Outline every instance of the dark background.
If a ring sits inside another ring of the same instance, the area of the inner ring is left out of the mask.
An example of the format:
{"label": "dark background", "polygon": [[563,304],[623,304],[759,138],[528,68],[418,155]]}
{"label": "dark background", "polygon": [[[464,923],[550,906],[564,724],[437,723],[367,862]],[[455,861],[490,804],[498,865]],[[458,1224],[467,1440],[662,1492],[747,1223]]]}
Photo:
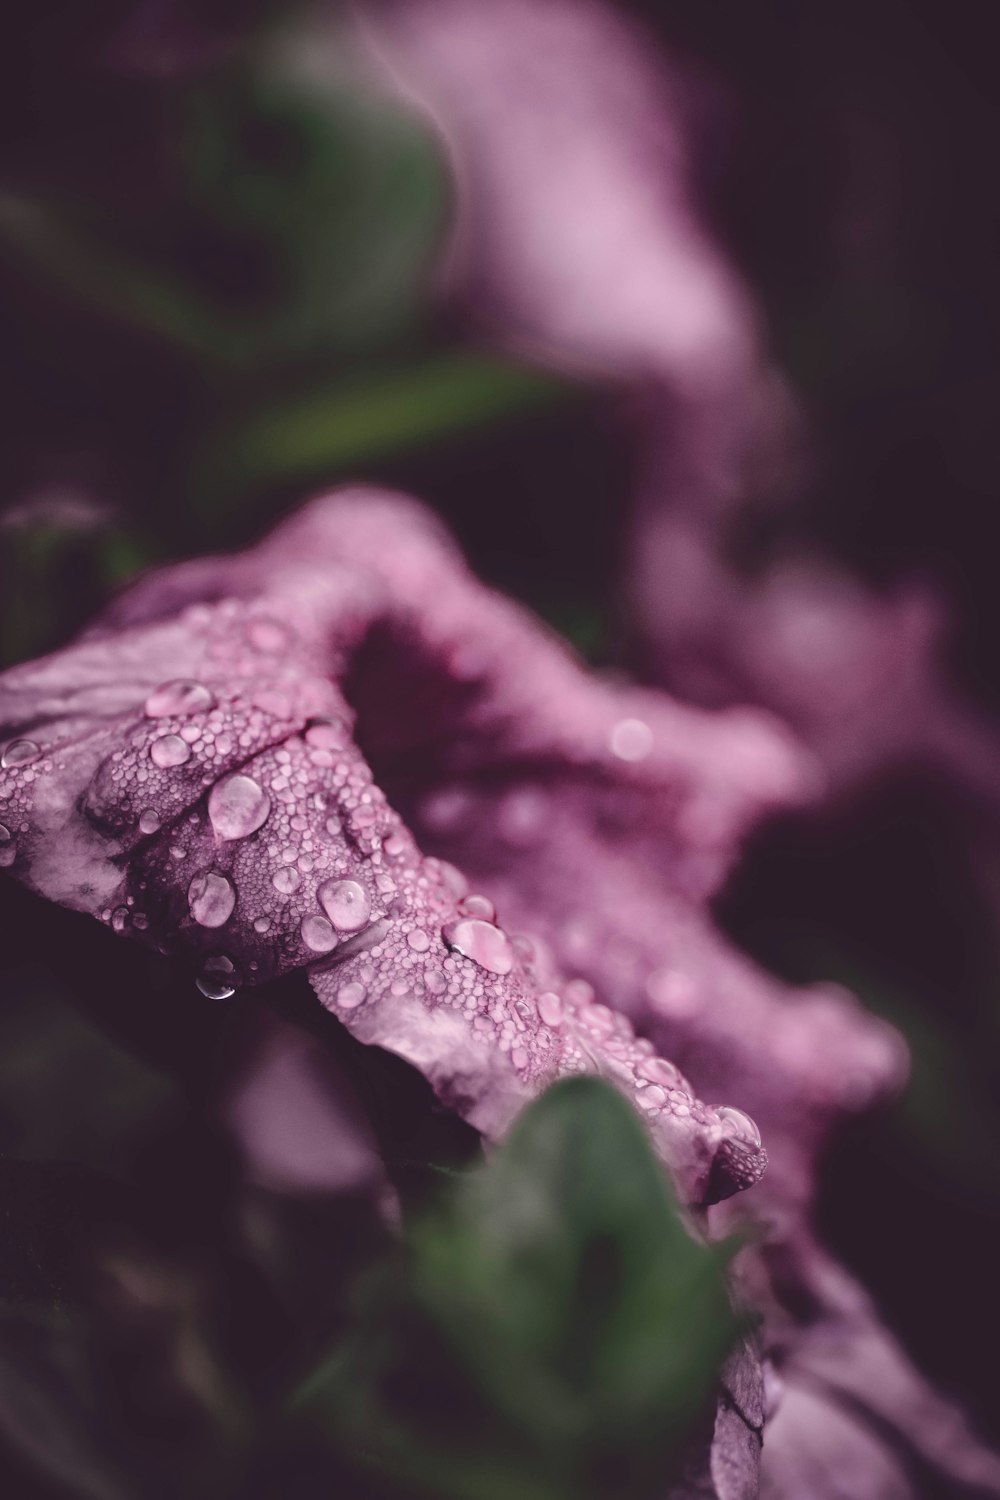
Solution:
{"label": "dark background", "polygon": [[[317,99],[279,61],[272,39],[295,15],[285,6],[72,7],[38,2],[4,18],[0,67],[0,646],[5,664],[58,645],[134,570],[165,558],[246,542],[315,486],[362,476],[415,491],[445,514],[482,574],[539,610],[597,664],[629,661],[630,633],[621,589],[626,517],[637,469],[633,417],[621,391],[581,385],[492,353],[472,311],[441,305],[430,288],[455,193],[436,143],[397,107],[366,108],[341,87]],[[802,485],[743,542],[755,561],[803,538],[880,588],[916,569],[939,582],[950,604],[953,680],[985,711],[1000,708],[1000,666],[994,513],[1000,486],[1000,206],[996,190],[1000,119],[991,5],[883,0],[825,5],[674,0],[630,7],[703,82],[710,107],[692,121],[698,184],[709,220],[766,313],[773,353],[804,410],[810,458]],[[931,1376],[966,1400],[987,1435],[1000,1442],[995,1269],[999,1255],[1000,836],[959,786],[902,773],[874,780],[837,807],[763,828],[719,906],[724,924],[755,954],[794,981],[839,978],[904,1029],[915,1054],[914,1080],[899,1106],[857,1124],[830,1152],[819,1214],[828,1238],[873,1289],[889,1321]],[[155,972],[165,1009],[130,1006],[152,960],[5,885],[0,1024],[0,1162],[16,1193],[19,1163],[56,1159],[128,1184],[159,1235],[188,1235],[217,1268],[227,1255],[219,1194],[229,1169],[204,1113],[227,1022],[185,996],[163,965]],[[73,1191],[30,1196],[42,1239],[73,1240]],[[462,1159],[472,1147],[440,1123],[432,1155]],[[229,1338],[243,1302],[260,1298],[231,1268]],[[428,1101],[396,1104],[400,1140]],[[282,1341],[263,1316],[253,1337]]]}

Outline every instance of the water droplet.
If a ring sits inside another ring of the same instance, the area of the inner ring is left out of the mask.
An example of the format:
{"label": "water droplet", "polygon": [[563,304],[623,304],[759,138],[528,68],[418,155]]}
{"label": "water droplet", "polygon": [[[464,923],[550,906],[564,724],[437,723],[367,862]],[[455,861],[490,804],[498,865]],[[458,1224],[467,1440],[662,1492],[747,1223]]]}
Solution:
{"label": "water droplet", "polygon": [[594,987],[587,981],[581,978],[575,978],[566,984],[564,990],[566,1000],[581,1009],[593,1003],[595,995]]}
{"label": "water droplet", "polygon": [[317,894],[319,901],[333,925],[340,931],[353,932],[363,927],[368,920],[371,908],[370,898],[364,887],[355,880],[328,880],[319,887]]}
{"label": "water droplet", "polygon": [[112,911],[111,922],[113,930],[117,933],[123,932],[129,920],[129,912],[127,906],[119,906]]}
{"label": "water droplet", "polygon": [[498,830],[508,843],[521,847],[531,847],[544,833],[549,810],[548,798],[541,789],[528,786],[513,790],[502,802],[498,810]]}
{"label": "water droplet", "polygon": [[389,919],[382,917],[373,922],[366,928],[344,941],[338,949],[338,959],[346,959],[357,953],[366,951],[378,945],[388,933],[392,924]]}
{"label": "water droplet", "polygon": [[414,929],[407,934],[407,943],[412,950],[419,953],[426,952],[430,945],[430,939],[427,933],[421,929]]}
{"label": "water droplet", "polygon": [[468,958],[487,971],[503,975],[510,972],[514,963],[514,953],[509,939],[505,933],[490,922],[476,918],[470,918],[449,922],[442,930],[442,936],[448,947]]}
{"label": "water droplet", "polygon": [[724,1106],[717,1108],[716,1112],[720,1119],[731,1127],[731,1133],[759,1148],[762,1142],[761,1134],[756,1124],[750,1116],[740,1109],[729,1106]]}
{"label": "water droplet", "polygon": [[648,757],[653,747],[653,734],[648,724],[641,720],[633,718],[626,718],[613,725],[609,738],[609,747],[614,755],[627,762],[636,762]]}
{"label": "water droplet", "polygon": [[463,915],[481,919],[489,924],[495,922],[496,910],[492,901],[486,896],[479,894],[469,894],[458,901],[458,909]]}
{"label": "water droplet", "polygon": [[16,846],[10,830],[0,823],[0,868],[6,868],[13,864],[16,857]]}
{"label": "water droplet", "polygon": [[675,1088],[681,1083],[681,1076],[677,1068],[670,1062],[659,1057],[650,1057],[643,1060],[639,1065],[637,1071],[639,1076],[649,1081]]}
{"label": "water droplet", "polygon": [[3,769],[14,768],[28,765],[38,759],[41,754],[40,747],[33,741],[29,739],[16,739],[7,744],[0,758],[0,765]]}
{"label": "water droplet", "polygon": [[132,919],[134,925],[137,930],[144,931],[148,929],[149,923],[148,917],[145,913],[139,912],[135,912]]}
{"label": "water droplet", "polygon": [[365,1000],[367,993],[365,986],[359,982],[354,981],[341,986],[337,992],[337,1003],[341,1008],[350,1009],[356,1008]]}
{"label": "water droplet", "polygon": [[248,633],[252,645],[262,652],[276,653],[285,649],[289,643],[289,632],[285,626],[277,621],[266,618],[258,618],[250,622]]}
{"label": "water droplet", "polygon": [[301,938],[311,950],[321,953],[329,952],[336,946],[337,938],[332,926],[324,917],[311,913],[303,919],[300,926]]}
{"label": "water droplet", "polygon": [[286,895],[293,893],[298,887],[301,881],[301,876],[298,870],[290,865],[281,867],[274,872],[271,877],[272,886],[280,893]]}
{"label": "water droplet", "polygon": [[226,955],[214,955],[207,958],[196,980],[197,989],[208,999],[219,1000],[230,998],[238,988],[239,978],[235,964]]}
{"label": "water droplet", "polygon": [[185,716],[211,709],[215,702],[213,695],[203,684],[192,680],[174,680],[163,684],[147,697],[144,708],[145,716],[152,718]]}
{"label": "water droplet", "polygon": [[174,767],[184,764],[191,756],[190,746],[178,735],[168,734],[153,741],[150,747],[150,757],[156,766],[162,769]]}
{"label": "water droplet", "polygon": [[236,893],[229,880],[218,872],[210,872],[193,877],[188,887],[188,898],[191,915],[198,924],[207,928],[221,927],[231,916],[236,902]]}
{"label": "water droplet", "polygon": [[424,982],[426,990],[433,995],[441,995],[447,987],[447,981],[444,973],[437,969],[431,969],[424,975]]}
{"label": "water droplet", "polygon": [[212,788],[208,803],[209,817],[216,835],[225,840],[239,839],[249,836],[261,827],[269,815],[271,804],[269,796],[254,778],[243,773],[237,773],[221,780]]}
{"label": "water droplet", "polygon": [[145,834],[153,834],[159,829],[161,821],[159,815],[155,809],[146,809],[140,815],[139,820],[139,827],[141,832]]}
{"label": "water droplet", "polygon": [[449,889],[456,898],[460,898],[466,895],[469,889],[469,883],[465,876],[457,867],[445,860],[439,860],[438,865],[442,876]]}
{"label": "water droplet", "polygon": [[540,1018],[547,1026],[558,1026],[561,1022],[563,1015],[563,1003],[559,994],[553,991],[546,991],[539,995],[537,1005]]}
{"label": "water droplet", "polygon": [[262,934],[267,932],[270,928],[271,924],[271,920],[266,916],[260,916],[254,920],[253,925],[255,931]]}
{"label": "water droplet", "polygon": [[306,743],[316,749],[330,750],[343,748],[348,744],[349,733],[347,724],[342,720],[330,717],[314,719],[306,728],[304,736]]}

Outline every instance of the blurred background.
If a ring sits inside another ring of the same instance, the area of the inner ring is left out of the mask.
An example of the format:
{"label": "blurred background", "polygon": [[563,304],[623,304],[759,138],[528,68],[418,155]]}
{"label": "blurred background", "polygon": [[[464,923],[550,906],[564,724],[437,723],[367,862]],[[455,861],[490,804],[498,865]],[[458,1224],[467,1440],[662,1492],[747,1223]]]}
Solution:
{"label": "blurred background", "polygon": [[[784,714],[823,759],[829,747],[805,698],[770,690],[767,670],[727,654],[729,642],[649,608],[634,563],[671,505],[671,435],[710,406],[657,371],[627,371],[503,322],[503,298],[476,297],[477,278],[456,274],[465,181],[449,134],[371,40],[408,8],[221,1],[68,5],[39,0],[6,16],[0,64],[0,648],[3,666],[57,647],[136,571],[172,557],[247,544],[312,490],[360,478],[414,492],[442,513],[482,576],[532,606],[598,668],[629,669],[697,702],[758,701]],[[913,1049],[913,1078],[900,1102],[833,1143],[821,1193],[826,1238],[874,1292],[890,1324],[931,1376],[966,1403],[986,1436],[1000,1442],[995,1267],[1000,1250],[1000,654],[994,515],[1000,484],[1000,216],[995,185],[1000,113],[989,4],[960,0],[845,0],[834,8],[776,0],[653,0],[616,7],[659,47],[701,234],[743,298],[782,414],[744,464],[737,500],[697,491],[712,522],[698,535],[746,622],[762,589],[791,560],[834,582],[830,629],[843,640],[855,600],[893,641],[900,597],[928,598],[933,619],[906,734],[871,734],[881,695],[858,710],[859,757],[829,750],[833,794],[822,806],[761,828],[718,906],[724,927],[763,963],[796,982],[838,980],[901,1028]],[[0,1251],[8,1307],[72,1307],[80,1291],[74,1250],[92,1232],[113,1240],[120,1283],[142,1264],[143,1330],[116,1315],[122,1287],[101,1291],[108,1372],[134,1338],[164,1345],[188,1382],[135,1397],[160,1414],[138,1444],[169,1495],[182,1452],[206,1474],[219,1459],[213,1442],[245,1420],[221,1370],[235,1366],[251,1387],[283,1363],[322,1284],[327,1331],[349,1316],[330,1287],[369,1262],[384,1233],[349,1164],[335,1224],[321,1206],[241,1191],[214,1113],[220,1075],[238,1077],[261,1021],[249,1000],[237,1019],[179,991],[165,964],[5,887],[0,979],[0,1173],[22,1229]],[[333,1044],[386,1125],[380,1146],[405,1201],[478,1150],[473,1134],[437,1113],[417,1082],[341,1038]],[[81,1448],[36,1471],[17,1450],[18,1494],[130,1494]],[[805,650],[820,698],[853,660]],[[303,1444],[273,1458],[283,1483],[299,1463],[303,1496],[314,1472]],[[291,981],[276,1003],[308,1030],[308,995]],[[138,1011],[134,999],[152,988],[164,1004]]]}

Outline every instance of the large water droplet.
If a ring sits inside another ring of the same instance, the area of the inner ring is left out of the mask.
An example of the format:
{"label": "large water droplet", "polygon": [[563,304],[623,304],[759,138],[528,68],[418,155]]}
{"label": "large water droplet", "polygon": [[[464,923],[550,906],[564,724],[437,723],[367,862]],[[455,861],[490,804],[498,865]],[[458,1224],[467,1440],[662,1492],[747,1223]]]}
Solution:
{"label": "large water droplet", "polygon": [[272,875],[271,880],[273,887],[281,894],[288,895],[294,892],[298,887],[301,881],[301,876],[298,870],[293,866],[281,866]]}
{"label": "large water droplet", "polygon": [[230,880],[215,871],[193,877],[188,889],[189,909],[194,920],[206,928],[220,928],[231,916],[236,902],[236,894]]}
{"label": "large water droplet", "polygon": [[28,765],[38,759],[41,753],[40,747],[33,741],[29,739],[17,739],[8,743],[0,757],[0,765],[3,769],[14,768]]}
{"label": "large water droplet", "polygon": [[146,809],[140,815],[139,820],[139,827],[141,832],[148,835],[154,833],[159,829],[161,821],[159,815],[155,809]]}
{"label": "large water droplet", "polygon": [[447,923],[442,930],[442,936],[448,947],[470,959],[481,967],[491,972],[502,975],[510,972],[514,963],[513,948],[506,934],[490,922],[476,918],[466,918]]}
{"label": "large water droplet", "polygon": [[715,1110],[720,1119],[731,1127],[732,1133],[751,1144],[758,1149],[762,1142],[761,1134],[754,1120],[742,1110],[729,1106],[722,1106]]}
{"label": "large water droplet", "polygon": [[479,918],[488,923],[494,923],[496,916],[496,910],[492,901],[486,896],[474,893],[464,896],[458,903],[458,910],[465,916]]}
{"label": "large water droplet", "polygon": [[410,931],[407,935],[407,942],[409,947],[414,951],[419,953],[426,952],[430,946],[430,939],[427,933],[422,929],[417,928]]}
{"label": "large water droplet", "polygon": [[215,832],[222,839],[229,840],[247,837],[261,827],[267,818],[271,808],[270,797],[253,777],[238,772],[216,783],[210,794],[208,804],[209,817]]}
{"label": "large water droplet", "polygon": [[561,996],[554,991],[545,991],[538,996],[537,1006],[540,1018],[547,1026],[559,1026],[563,1018],[563,1004]]}
{"label": "large water droplet", "polygon": [[192,680],[173,680],[163,684],[152,692],[145,702],[144,709],[146,716],[152,718],[185,716],[211,709],[215,703],[214,695],[202,684]]}
{"label": "large water droplet", "polygon": [[388,918],[382,917],[373,922],[366,928],[345,940],[338,949],[338,960],[345,960],[353,955],[370,949],[378,945],[388,933],[392,925]]}
{"label": "large water droplet", "polygon": [[16,858],[16,845],[9,829],[0,823],[0,868],[6,868],[13,864]]}
{"label": "large water droplet", "polygon": [[648,724],[641,720],[629,717],[620,721],[613,726],[609,738],[609,747],[615,756],[627,762],[636,762],[648,757],[653,747],[653,734]]}
{"label": "large water droplet", "polygon": [[655,1056],[644,1059],[638,1066],[637,1071],[640,1077],[657,1084],[663,1084],[673,1088],[679,1087],[681,1080],[681,1076],[677,1068],[667,1060]]}
{"label": "large water droplet", "polygon": [[331,717],[314,719],[306,728],[304,736],[305,740],[312,748],[326,750],[341,749],[347,745],[349,737],[348,725],[342,720]]}
{"label": "large water droplet", "polygon": [[340,931],[355,932],[364,926],[370,916],[371,904],[368,893],[359,882],[349,879],[325,881],[319,888],[317,893],[319,901],[333,925]]}
{"label": "large water droplet", "polygon": [[273,654],[283,650],[288,646],[290,637],[288,629],[278,621],[261,617],[250,622],[248,633],[251,643],[260,651]]}
{"label": "large water droplet", "polygon": [[191,756],[190,746],[178,735],[168,734],[153,741],[150,747],[150,757],[155,765],[162,769],[171,768],[184,764]]}
{"label": "large water droplet", "polygon": [[309,914],[301,921],[300,930],[303,941],[311,950],[321,953],[329,952],[336,946],[337,938],[332,926],[324,917],[314,914]]}
{"label": "large water droplet", "polygon": [[356,980],[343,985],[338,989],[336,999],[339,1006],[346,1009],[352,1009],[362,1004],[366,997],[367,993],[365,986]]}
{"label": "large water droplet", "polygon": [[239,977],[234,963],[226,955],[213,955],[206,960],[196,980],[197,989],[208,999],[219,1000],[230,998],[235,992],[239,982]]}

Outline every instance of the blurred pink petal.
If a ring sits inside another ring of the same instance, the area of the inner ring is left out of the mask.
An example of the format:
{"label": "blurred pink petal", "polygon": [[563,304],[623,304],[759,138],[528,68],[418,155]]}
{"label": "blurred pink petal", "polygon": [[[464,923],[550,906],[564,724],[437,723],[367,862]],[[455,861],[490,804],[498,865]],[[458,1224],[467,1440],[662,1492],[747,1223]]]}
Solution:
{"label": "blurred pink petal", "polygon": [[701,399],[731,389],[755,363],[755,311],[706,231],[690,190],[690,162],[683,117],[694,94],[689,80],[659,57],[641,32],[608,6],[581,0],[399,0],[375,9],[382,19],[381,42],[406,86],[436,118],[455,162],[459,187],[459,223],[453,268],[454,281],[506,338],[514,337],[561,359],[627,373],[661,377]]}

